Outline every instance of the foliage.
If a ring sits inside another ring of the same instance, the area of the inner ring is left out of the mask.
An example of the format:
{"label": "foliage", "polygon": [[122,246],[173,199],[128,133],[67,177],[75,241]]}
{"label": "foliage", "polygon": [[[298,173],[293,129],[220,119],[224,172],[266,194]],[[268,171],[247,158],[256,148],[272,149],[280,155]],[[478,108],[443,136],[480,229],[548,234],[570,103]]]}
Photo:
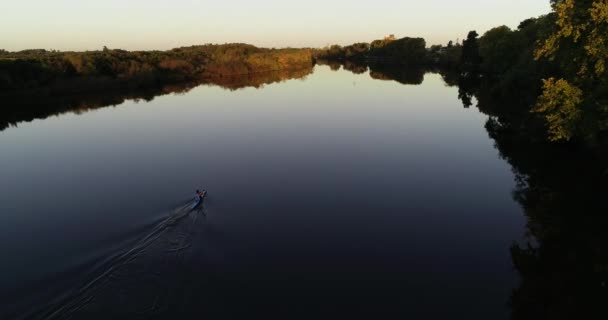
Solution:
{"label": "foliage", "polygon": [[[484,88],[478,92],[484,95],[489,94],[500,98],[504,101],[511,101],[513,96],[527,103],[526,110],[530,111],[540,93],[542,83],[541,79],[551,72],[555,67],[547,63],[535,61],[533,53],[538,39],[550,33],[553,18],[550,14],[538,18],[528,19],[522,22],[515,31],[505,26],[494,28],[486,32],[479,40],[479,51],[482,61],[479,71],[483,76],[481,80],[476,82]],[[481,99],[477,101],[491,100],[493,102],[479,105],[486,112],[493,109],[490,113],[518,113],[522,107],[522,103],[503,105],[495,103],[500,99]],[[469,85],[475,81],[465,80],[468,88],[475,90],[474,86]],[[498,111],[497,108],[506,108]]]}
{"label": "foliage", "polygon": [[549,126],[550,140],[556,141],[563,140],[568,140],[573,136],[576,124],[581,116],[581,112],[578,107],[582,101],[583,94],[581,90],[562,79],[549,78],[543,81],[543,94],[539,97],[539,101],[533,111],[545,114],[547,122]]}
{"label": "foliage", "polygon": [[467,39],[463,41],[461,60],[461,70],[468,73],[475,73],[479,72],[480,65],[482,61],[479,50],[478,37],[478,33],[475,31],[470,31],[468,34]]}
{"label": "foliage", "polygon": [[161,81],[184,81],[203,77],[253,73],[310,67],[312,63],[312,52],[307,49],[261,49],[250,45],[240,44],[227,44],[225,45],[208,45],[177,48],[167,51],[129,51],[105,48],[100,51],[74,52],[57,52],[40,49],[6,53],[0,55],[0,91],[29,89],[61,82],[70,81],[75,78],[107,77],[118,80],[128,79],[133,82],[150,83]]}
{"label": "foliage", "polygon": [[378,49],[386,46],[395,40],[391,37],[387,37],[383,39],[374,40],[370,45],[370,49]]}
{"label": "foliage", "polygon": [[488,31],[479,39],[479,53],[483,60],[481,67],[484,72],[495,74],[503,74],[509,70],[518,59],[522,51],[526,49],[527,45],[525,37],[522,32],[513,31],[506,26],[499,26]]}
{"label": "foliage", "polygon": [[382,62],[394,64],[417,65],[424,65],[427,61],[426,41],[422,38],[411,38],[407,37],[399,39],[394,39],[390,36],[382,40],[374,40],[371,44],[365,43],[357,43],[344,47],[337,45],[330,46],[315,52],[315,58],[323,60],[345,61],[345,60],[361,62]]}
{"label": "foliage", "polygon": [[408,65],[423,65],[426,61],[427,56],[426,45],[426,41],[422,38],[411,38],[407,37],[396,40],[388,41],[383,46],[375,47],[373,45],[369,55],[380,60],[386,60],[392,62],[396,62]]}
{"label": "foliage", "polygon": [[341,61],[344,60],[345,56],[345,50],[339,45],[333,45],[324,49],[323,49],[316,53],[316,57],[322,59]]}
{"label": "foliage", "polygon": [[607,79],[608,47],[608,0],[565,0],[553,2],[556,19],[552,33],[542,41],[535,53],[536,60],[545,59],[559,65],[559,72],[554,72],[551,76],[559,78],[564,82],[582,91],[582,98],[564,101],[559,92],[550,87],[545,87],[538,109],[547,111],[546,118],[551,117],[554,106],[548,105],[553,101],[561,101],[566,113],[573,108],[580,110],[581,115],[574,117],[567,117],[561,125],[565,128],[561,132],[576,128],[576,131],[565,135],[552,135],[551,140],[567,140],[575,136],[581,136],[589,140],[595,140],[600,133],[608,129],[608,83]]}
{"label": "foliage", "polygon": [[[562,141],[582,138],[595,144],[608,130],[608,38],[608,0],[551,0],[553,12],[547,15],[523,21],[515,30],[502,25],[485,32],[480,38],[476,31],[470,31],[462,44],[450,41],[447,45],[434,45],[427,49],[423,38],[407,38],[396,39],[392,36],[366,43],[362,42],[346,46],[334,45],[321,49],[263,49],[247,44],[207,45],[177,48],[169,51],[128,51],[105,48],[99,51],[81,52],[61,52],[36,49],[14,52],[0,51],[0,91],[28,89],[84,78],[108,78],[146,85],[158,82],[190,80],[200,78],[219,78],[237,74],[248,74],[273,70],[283,70],[309,67],[317,60],[328,60],[334,69],[343,64],[350,70],[363,73],[369,63],[377,70],[381,64],[387,65],[380,74],[386,74],[389,66],[398,64],[413,68],[440,69],[452,83],[460,83],[459,96],[467,107],[472,105],[475,97],[479,108],[491,115],[504,115],[510,112],[522,116],[522,110],[545,121],[548,140]],[[515,97],[519,103],[509,104],[495,103],[500,98]]]}
{"label": "foliage", "polygon": [[608,57],[608,43],[606,37],[608,33],[608,1],[604,0],[588,1],[565,0],[555,4],[555,12],[557,16],[556,29],[537,50],[536,55],[537,59],[544,58],[555,59],[560,49],[565,49],[570,51],[569,55],[576,57],[575,61],[561,61],[569,65],[569,69],[574,67],[578,68],[577,74],[582,77],[594,76],[601,76],[605,74]]}
{"label": "foliage", "polygon": [[355,44],[344,47],[344,58],[347,59],[357,59],[361,58],[366,55],[369,51],[371,47],[370,48],[370,44],[366,43],[355,43]]}
{"label": "foliage", "polygon": [[437,45],[431,46],[427,53],[427,60],[429,64],[443,68],[452,69],[458,69],[460,66],[460,60],[462,53],[462,46],[458,43],[454,46],[453,41],[449,41],[448,46]]}

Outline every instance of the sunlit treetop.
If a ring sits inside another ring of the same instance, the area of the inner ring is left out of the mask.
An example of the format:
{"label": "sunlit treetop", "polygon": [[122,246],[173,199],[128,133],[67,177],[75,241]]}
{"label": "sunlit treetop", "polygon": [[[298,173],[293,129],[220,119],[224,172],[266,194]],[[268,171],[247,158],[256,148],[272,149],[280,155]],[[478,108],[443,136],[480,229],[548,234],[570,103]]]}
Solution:
{"label": "sunlit treetop", "polygon": [[536,59],[545,58],[554,59],[559,48],[567,50],[583,50],[574,61],[580,66],[578,72],[581,77],[593,72],[597,76],[602,76],[606,71],[606,66],[608,59],[608,44],[607,40],[608,30],[608,0],[587,1],[583,0],[559,0],[552,2],[557,16],[557,30],[536,50]]}

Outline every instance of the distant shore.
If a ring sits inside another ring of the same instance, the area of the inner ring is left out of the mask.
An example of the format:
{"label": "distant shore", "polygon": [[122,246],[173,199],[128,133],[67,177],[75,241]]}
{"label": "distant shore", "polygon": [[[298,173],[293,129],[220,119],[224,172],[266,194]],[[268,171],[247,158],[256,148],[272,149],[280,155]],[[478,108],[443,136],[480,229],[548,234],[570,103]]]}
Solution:
{"label": "distant shore", "polygon": [[178,48],[167,51],[129,51],[105,48],[100,51],[74,52],[63,52],[40,50],[28,50],[17,52],[0,52],[0,93],[31,90],[45,88],[57,93],[71,93],[104,90],[115,88],[131,88],[155,86],[161,84],[194,81],[205,79],[286,70],[293,70],[311,67],[314,61],[312,49],[264,49],[245,44],[229,44],[225,45],[209,45]]}

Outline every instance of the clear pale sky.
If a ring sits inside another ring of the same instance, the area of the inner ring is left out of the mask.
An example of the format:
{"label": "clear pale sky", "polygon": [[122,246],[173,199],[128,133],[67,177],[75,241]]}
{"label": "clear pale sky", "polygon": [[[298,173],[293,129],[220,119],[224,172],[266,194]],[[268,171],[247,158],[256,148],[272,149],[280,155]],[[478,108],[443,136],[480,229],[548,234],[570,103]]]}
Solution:
{"label": "clear pale sky", "polygon": [[95,50],[103,47],[129,49],[167,49],[175,47],[209,43],[244,42],[266,47],[318,47],[336,43],[344,45],[362,41],[368,42],[393,33],[398,37],[411,36],[425,37],[428,46],[464,38],[469,30],[477,30],[480,34],[495,26],[506,25],[514,29],[524,19],[548,13],[550,9],[549,0],[347,0],[220,0],[214,1],[194,0],[5,0],[0,9],[0,48],[12,51],[33,48],[68,50]]}

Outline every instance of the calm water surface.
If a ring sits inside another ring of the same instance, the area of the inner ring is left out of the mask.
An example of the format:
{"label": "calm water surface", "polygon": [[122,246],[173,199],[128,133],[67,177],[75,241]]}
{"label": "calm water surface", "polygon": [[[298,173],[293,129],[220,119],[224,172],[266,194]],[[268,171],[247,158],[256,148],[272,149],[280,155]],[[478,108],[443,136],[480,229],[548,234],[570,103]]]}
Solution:
{"label": "calm water surface", "polygon": [[[483,126],[488,118],[476,109],[463,109],[456,87],[448,87],[438,74],[427,73],[421,85],[408,85],[318,65],[310,76],[254,88],[231,90],[204,84],[185,93],[160,96],[148,102],[128,100],[122,104],[78,114],[67,113],[17,125],[0,132],[0,317],[14,318],[93,318],[102,314],[152,316],[207,316],[211,318],[245,317],[254,315],[295,317],[367,315],[408,316],[416,318],[507,319],[509,296],[519,282],[512,266],[508,247],[523,237],[525,221],[520,208],[513,200],[514,178],[509,165],[502,160]],[[188,211],[195,188],[210,190],[202,208]]]}

